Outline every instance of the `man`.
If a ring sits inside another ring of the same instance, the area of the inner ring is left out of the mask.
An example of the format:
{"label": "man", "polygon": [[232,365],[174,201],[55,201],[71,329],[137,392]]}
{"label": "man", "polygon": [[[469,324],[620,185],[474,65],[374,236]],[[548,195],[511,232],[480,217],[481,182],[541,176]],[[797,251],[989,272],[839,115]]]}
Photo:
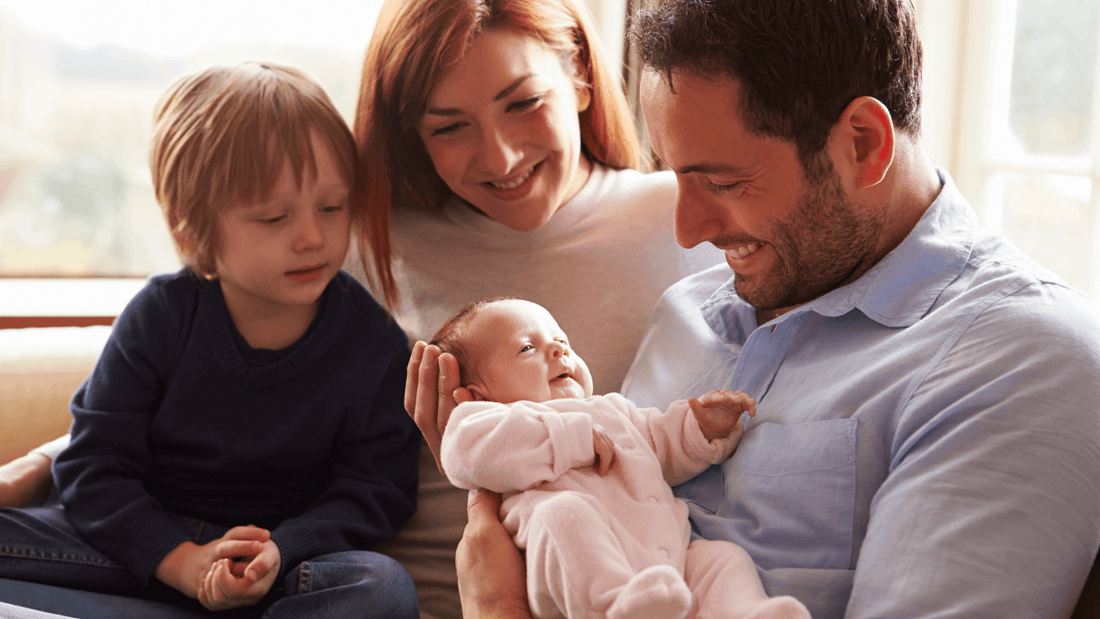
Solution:
{"label": "man", "polygon": [[[729,269],[720,266],[682,281],[664,295],[623,391],[639,405],[664,406],[672,399],[711,388],[741,389],[758,400],[758,411],[734,457],[676,489],[689,502],[695,535],[737,542],[753,557],[770,595],[794,595],[817,617],[1068,617],[1100,543],[1100,324],[1093,302],[1023,255],[1004,239],[981,230],[947,173],[932,166],[920,146],[920,47],[910,0],[673,0],[637,18],[633,34],[647,66],[640,93],[654,150],[680,181],[675,232],[682,246],[709,242],[726,251]],[[466,616],[523,616],[522,584],[501,577],[501,566],[518,559],[500,537],[493,495],[481,492],[471,500],[471,522],[458,556]]]}

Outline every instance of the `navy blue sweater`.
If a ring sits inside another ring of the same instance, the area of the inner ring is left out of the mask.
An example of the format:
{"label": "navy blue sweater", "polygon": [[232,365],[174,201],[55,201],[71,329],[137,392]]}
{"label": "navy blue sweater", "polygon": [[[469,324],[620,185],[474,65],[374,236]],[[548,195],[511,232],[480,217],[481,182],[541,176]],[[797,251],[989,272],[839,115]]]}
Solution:
{"label": "navy blue sweater", "polygon": [[341,270],[326,289],[317,315],[305,335],[289,347],[276,351],[251,349],[234,327],[217,281],[200,280],[187,271],[153,277],[120,315],[96,367],[72,399],[72,443],[55,459],[54,474],[68,518],[88,542],[148,582],[163,557],[207,522],[226,527],[249,524],[268,528],[281,553],[283,573],[313,556],[345,550],[366,549],[393,538],[414,511],[420,435],[403,409],[404,376],[410,353],[405,335],[359,283]]}

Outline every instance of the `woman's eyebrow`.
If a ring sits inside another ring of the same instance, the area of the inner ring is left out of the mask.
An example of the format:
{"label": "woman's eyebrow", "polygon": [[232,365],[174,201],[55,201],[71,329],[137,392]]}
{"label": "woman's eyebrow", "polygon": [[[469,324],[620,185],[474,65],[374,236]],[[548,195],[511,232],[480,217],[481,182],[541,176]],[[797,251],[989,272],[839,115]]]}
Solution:
{"label": "woman's eyebrow", "polygon": [[532,72],[519,77],[494,97],[494,101],[499,101],[513,93],[526,80],[535,75]]}
{"label": "woman's eyebrow", "polygon": [[[534,76],[534,73],[529,73],[519,77],[502,90],[494,97],[494,101],[499,101],[515,92],[526,80]],[[425,114],[444,116],[453,116],[462,114],[464,112],[457,108],[433,108],[429,107]]]}

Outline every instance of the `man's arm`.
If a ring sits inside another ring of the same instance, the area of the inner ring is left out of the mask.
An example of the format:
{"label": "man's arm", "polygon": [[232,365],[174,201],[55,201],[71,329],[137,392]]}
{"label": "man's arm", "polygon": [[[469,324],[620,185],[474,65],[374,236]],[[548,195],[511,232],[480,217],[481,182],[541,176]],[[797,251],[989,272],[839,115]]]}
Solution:
{"label": "man's arm", "polygon": [[1091,309],[1059,295],[1044,306],[1024,305],[1009,297],[983,312],[907,401],[892,442],[890,471],[872,501],[867,533],[859,552],[847,617],[930,616],[949,612],[954,616],[977,617],[1004,616],[1067,617],[1100,543],[1100,381],[1100,331]]}

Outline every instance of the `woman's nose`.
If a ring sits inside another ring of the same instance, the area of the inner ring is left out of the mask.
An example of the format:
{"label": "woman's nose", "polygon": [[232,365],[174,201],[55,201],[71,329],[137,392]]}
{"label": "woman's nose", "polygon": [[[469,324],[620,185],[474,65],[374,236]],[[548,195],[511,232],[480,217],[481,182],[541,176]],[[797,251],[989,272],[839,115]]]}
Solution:
{"label": "woman's nose", "polygon": [[501,128],[496,126],[489,126],[483,132],[481,155],[481,165],[484,171],[499,177],[504,177],[515,172],[515,167],[522,160],[522,153],[515,145],[515,140]]}

